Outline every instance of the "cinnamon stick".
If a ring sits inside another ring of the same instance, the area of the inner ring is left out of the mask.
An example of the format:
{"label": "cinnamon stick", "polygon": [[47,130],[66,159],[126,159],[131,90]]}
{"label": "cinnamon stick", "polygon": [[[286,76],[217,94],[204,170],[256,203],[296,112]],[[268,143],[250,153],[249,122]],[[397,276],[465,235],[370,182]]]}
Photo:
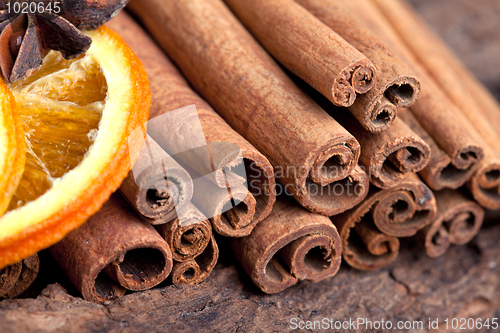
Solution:
{"label": "cinnamon stick", "polygon": [[339,120],[358,140],[362,148],[362,153],[360,157],[360,164],[369,170],[368,174],[371,183],[380,188],[387,189],[394,187],[408,174],[420,171],[426,167],[430,159],[431,153],[430,148],[424,140],[413,131],[400,119],[396,119],[390,129],[386,131],[377,133],[370,133],[363,129],[355,123],[351,122],[345,122],[346,118],[340,120]]}
{"label": "cinnamon stick", "polygon": [[447,250],[451,244],[463,245],[471,241],[477,234],[483,222],[484,216],[484,210],[475,202],[459,191],[443,190],[435,193],[437,205],[437,212],[436,217],[431,224],[420,231],[419,236],[424,242],[427,255],[431,257],[437,257],[443,255]]}
{"label": "cinnamon stick", "polygon": [[193,204],[189,204],[184,210],[179,212],[178,216],[173,220],[165,224],[161,224],[156,227],[160,234],[167,242],[171,246],[174,261],[170,278],[175,285],[182,284],[195,285],[201,283],[209,276],[218,260],[219,250],[212,232],[211,224],[208,220]]}
{"label": "cinnamon stick", "polygon": [[158,225],[156,229],[171,247],[173,259],[179,262],[183,262],[193,259],[198,256],[204,251],[211,239],[212,231],[211,225],[207,218],[190,202],[186,208],[182,211],[172,220],[165,224]]}
{"label": "cinnamon stick", "polygon": [[217,244],[213,235],[212,235],[208,244],[204,251],[193,259],[191,259],[181,262],[174,262],[171,277],[173,284],[177,285],[182,284],[195,285],[200,283],[208,277],[213,270],[217,262],[219,254],[219,250]]}
{"label": "cinnamon stick", "polygon": [[31,285],[34,281],[38,274],[40,266],[40,261],[38,255],[35,254],[13,265],[5,267],[4,269],[0,270],[0,298],[14,298],[19,296],[25,292]]}
{"label": "cinnamon stick", "polygon": [[224,236],[231,237],[242,237],[249,234],[256,224],[252,218],[255,214],[257,207],[257,203],[255,198],[249,190],[244,185],[234,186],[224,191],[213,191],[213,186],[205,177],[197,178],[195,195],[193,197],[193,201],[206,216],[210,216],[213,228],[218,233]]}
{"label": "cinnamon stick", "polygon": [[452,52],[447,49],[447,45],[442,44],[441,55],[446,58],[448,65],[454,69],[455,74],[459,76],[461,81],[466,87],[469,92],[473,97],[475,101],[478,105],[484,118],[485,116],[494,128],[500,128],[500,105],[496,98],[492,95],[484,85],[480,83],[476,76],[472,73],[465,66]]}
{"label": "cinnamon stick", "polygon": [[4,294],[3,297],[12,299],[21,295],[30,287],[35,280],[39,272],[40,266],[40,260],[37,254],[29,257],[22,260],[21,265],[21,271],[19,276],[16,282],[13,287]]}
{"label": "cinnamon stick", "polygon": [[[234,0],[223,0],[246,27],[277,60],[295,74],[315,88],[336,105],[347,107],[352,105],[356,98],[356,93],[363,94],[369,91],[376,81],[375,68],[367,58],[336,33],[330,29],[306,10],[292,0],[277,0],[273,1],[259,0],[254,1]],[[371,116],[363,112],[354,114],[361,123],[369,128],[373,127]]]}
{"label": "cinnamon stick", "polygon": [[[141,28],[125,13],[121,13],[107,24],[122,36],[141,60],[149,76],[152,98],[152,106],[150,110],[150,121],[148,125],[148,133],[169,153],[212,183],[195,180],[197,196],[192,201],[201,208],[207,200],[217,207],[221,202],[213,202],[213,197],[221,197],[225,198],[239,186],[246,187],[248,205],[254,207],[248,210],[245,219],[232,223],[225,223],[219,215],[209,215],[214,212],[203,211],[211,220],[214,230],[226,236],[238,237],[248,235],[257,223],[269,214],[275,199],[275,180],[272,166],[266,158],[246,140],[232,129],[206,102],[197,95],[164,54]],[[238,214],[228,214],[229,222]],[[242,169],[244,172],[235,172]]]}
{"label": "cinnamon stick", "polygon": [[490,209],[496,209],[500,208],[500,154],[494,153],[494,150],[498,150],[498,143],[494,146],[485,146],[485,157],[478,169],[472,177],[470,181],[466,184],[476,201],[481,204],[482,207]]}
{"label": "cinnamon stick", "polygon": [[335,275],[340,267],[341,257],[340,240],[336,229],[328,218],[307,211],[289,199],[281,197],[277,199],[272,213],[255,228],[251,235],[242,238],[230,240],[232,248],[242,266],[255,284],[264,292],[270,294],[279,292],[294,285],[301,280],[316,282]]}
{"label": "cinnamon stick", "polygon": [[384,130],[396,116],[396,107],[409,107],[414,103],[420,93],[420,82],[412,71],[372,32],[366,27],[340,2],[336,0],[294,0],[297,2],[362,53],[379,69],[372,89],[364,94],[357,96],[356,101],[349,108],[353,114],[364,114],[371,119],[372,127],[364,127],[372,132]]}
{"label": "cinnamon stick", "polygon": [[176,211],[180,211],[190,202],[193,195],[193,184],[190,175],[147,134],[146,139],[135,164],[120,187],[120,191],[132,205],[138,213],[147,218],[153,225],[171,220],[175,217]]}
{"label": "cinnamon stick", "polygon": [[7,266],[0,270],[0,297],[2,297],[8,293],[12,289],[19,278],[22,268],[22,262],[17,263],[9,266]]}
{"label": "cinnamon stick", "polygon": [[[500,139],[500,108],[488,102],[491,98],[481,93],[482,88],[475,88],[478,84],[451,53],[443,42],[431,32],[424,22],[409,6],[398,0],[374,0],[375,3],[413,54],[419,62],[436,81],[461,112],[481,135],[484,140],[483,148],[485,152],[485,157],[468,185],[475,199],[484,207],[491,209],[500,209],[500,147],[498,143]],[[474,91],[479,90],[479,95],[474,96]]]}
{"label": "cinnamon stick", "polygon": [[[494,128],[500,128],[500,105],[496,99],[477,78],[451,50],[444,41],[432,32],[424,21],[407,5],[402,2],[394,2],[376,1],[377,6],[383,13],[392,26],[395,27],[405,44],[425,67],[429,70],[431,75],[438,81],[459,77],[452,86],[447,86],[443,87],[450,98],[458,100],[461,98],[468,99],[472,97],[477,104],[477,110],[483,117],[487,117]],[[418,31],[411,43],[409,43],[408,35],[409,30]],[[435,70],[438,64],[446,65],[439,71]],[[402,20],[396,16],[401,14],[405,21],[405,25],[402,25]],[[386,11],[389,5],[393,7],[391,12]],[[424,60],[424,50],[428,53]],[[459,97],[458,92],[464,93]]]}
{"label": "cinnamon stick", "polygon": [[390,189],[382,190],[372,187],[366,199],[356,207],[349,211],[330,218],[339,230],[342,243],[342,251],[344,259],[352,267],[363,270],[372,270],[387,266],[391,262],[397,257],[399,250],[399,241],[397,237],[406,237],[414,235],[421,229],[430,223],[436,214],[436,202],[431,190],[414,174],[408,174],[400,184]]}
{"label": "cinnamon stick", "polygon": [[345,180],[339,186],[359,186],[361,181],[352,176],[354,183],[348,177],[355,168],[359,155],[359,144],[350,134],[299,90],[279,67],[259,45],[221,2],[211,0],[167,1],[148,0],[144,1],[131,1],[128,8],[137,15],[159,43],[176,62],[193,86],[206,98],[231,126],[268,157],[282,186],[297,199],[299,203],[311,211],[327,215],[333,215],[350,208],[362,199],[365,191],[350,196],[334,194],[333,189],[337,181]]}
{"label": "cinnamon stick", "polygon": [[170,273],[172,266],[172,254],[169,246],[152,225],[142,220],[121,196],[115,193],[99,212],[92,217],[80,228],[72,232],[59,243],[50,248],[50,252],[67,275],[86,300],[100,303],[120,297],[125,294],[126,288],[132,290],[143,290],[151,288],[164,280]]}
{"label": "cinnamon stick", "polygon": [[[418,63],[412,54],[407,50],[402,42],[376,6],[368,0],[337,0],[347,7],[366,25],[383,40],[400,59],[408,65],[421,81],[421,91],[419,99],[412,105],[410,109],[425,130],[439,147],[443,151],[449,156],[452,165],[459,170],[477,169],[484,155],[482,147],[483,142],[480,136],[432,78]],[[469,179],[462,177],[469,174],[464,172],[459,175],[454,175],[454,182],[448,182],[448,188],[458,188]],[[437,188],[429,184],[434,189],[443,188],[444,184],[437,183]],[[436,168],[433,164],[429,163],[427,168]],[[430,147],[432,142],[427,142]]]}
{"label": "cinnamon stick", "polygon": [[431,149],[424,140],[411,129],[400,119],[395,119],[389,130],[373,133],[363,128],[352,115],[333,105],[327,100],[303,82],[294,81],[305,91],[326,111],[333,117],[352,134],[353,134],[360,144],[361,148],[361,152],[359,163],[367,172],[371,184],[383,189],[387,189],[395,186],[408,174],[418,172],[426,167],[431,157]]}
{"label": "cinnamon stick", "polygon": [[375,224],[379,230],[391,236],[402,237],[407,237],[415,235],[417,231],[429,224],[433,219],[436,213],[436,201],[431,190],[419,178],[416,174],[408,174],[402,182],[393,188],[378,193],[378,202],[371,208],[371,213]]}
{"label": "cinnamon stick", "polygon": [[440,149],[438,145],[422,126],[411,112],[407,109],[398,109],[398,117],[420,137],[429,145],[431,152],[429,161],[426,167],[421,171],[419,173],[429,187],[435,190],[440,190],[444,188],[457,188],[462,185],[473,176],[475,169],[470,167],[465,169],[457,168],[452,162],[451,158],[444,151]]}

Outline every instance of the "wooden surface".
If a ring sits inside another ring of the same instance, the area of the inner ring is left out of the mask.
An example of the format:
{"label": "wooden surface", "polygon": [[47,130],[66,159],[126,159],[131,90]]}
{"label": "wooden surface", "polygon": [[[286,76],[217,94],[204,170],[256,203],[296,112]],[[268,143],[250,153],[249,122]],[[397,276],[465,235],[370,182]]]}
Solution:
{"label": "wooden surface", "polygon": [[[305,320],[320,320],[327,317],[339,321],[361,318],[372,320],[409,321],[425,321],[424,329],[411,332],[427,332],[428,320],[462,317],[469,318],[500,318],[500,223],[489,223],[473,242],[465,246],[452,246],[445,256],[435,259],[427,258],[418,243],[411,239],[403,240],[400,257],[389,267],[375,272],[360,272],[343,265],[337,276],[316,284],[304,282],[277,295],[264,295],[253,285],[225,246],[221,246],[221,260],[208,280],[196,287],[174,287],[166,283],[150,291],[130,294],[117,301],[102,305],[84,302],[46,253],[41,254],[42,271],[35,285],[25,296],[38,297],[0,301],[0,332],[179,332],[257,332],[292,331],[290,319]],[[500,1],[494,0],[410,0],[414,5],[466,63],[492,90],[500,96]],[[361,330],[369,332],[384,332],[389,330]],[[481,332],[500,332],[485,329]],[[448,332],[441,326],[439,332]]]}
{"label": "wooden surface", "polygon": [[[234,259],[228,256],[220,262],[209,279],[196,287],[162,286],[146,292],[129,294],[118,300],[104,305],[97,305],[69,295],[60,285],[51,284],[35,299],[0,301],[0,332],[31,332],[44,331],[67,332],[176,332],[180,331],[197,332],[257,332],[290,331],[290,319],[317,320],[324,318],[343,320],[366,318],[373,321],[377,320],[406,321],[423,320],[426,326],[428,318],[444,320],[452,317],[481,318],[500,317],[500,248],[497,243],[500,238],[500,223],[485,228],[474,241],[466,246],[452,246],[446,255],[437,259],[431,259],[425,256],[419,246],[411,240],[403,244],[400,256],[390,267],[374,272],[362,272],[343,266],[337,276],[315,284],[304,282],[277,295],[265,295],[260,292],[240,268],[232,264]],[[384,332],[384,330],[368,330],[368,332]],[[222,248],[221,253],[227,253],[227,249]]]}

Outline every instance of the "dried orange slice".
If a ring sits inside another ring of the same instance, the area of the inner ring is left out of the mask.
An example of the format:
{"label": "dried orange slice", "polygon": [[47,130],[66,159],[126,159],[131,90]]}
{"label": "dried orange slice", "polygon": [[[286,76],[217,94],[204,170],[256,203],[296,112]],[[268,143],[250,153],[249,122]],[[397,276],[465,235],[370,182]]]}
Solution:
{"label": "dried orange slice", "polygon": [[89,217],[94,214],[119,186],[134,162],[129,154],[129,148],[133,151],[143,143],[130,141],[129,136],[132,131],[146,122],[148,118],[151,97],[146,73],[140,61],[119,36],[106,27],[102,27],[97,30],[87,33],[93,40],[92,46],[83,57],[72,60],[64,60],[58,52],[52,51],[44,58],[44,63],[40,71],[28,78],[8,85],[15,99],[24,128],[26,145],[26,164],[24,173],[6,213],[0,217],[0,268],[18,261],[61,240],[66,234],[79,226]]}
{"label": "dried orange slice", "polygon": [[14,98],[8,89],[4,82],[0,82],[0,216],[5,212],[18,185],[24,169],[25,159],[25,154],[24,131],[17,115],[17,108]]}

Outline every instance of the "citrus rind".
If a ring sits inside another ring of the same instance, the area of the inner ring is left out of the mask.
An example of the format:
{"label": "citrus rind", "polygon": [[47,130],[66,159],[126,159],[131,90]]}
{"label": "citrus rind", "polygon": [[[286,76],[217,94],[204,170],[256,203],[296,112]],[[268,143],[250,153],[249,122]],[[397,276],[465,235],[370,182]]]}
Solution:
{"label": "citrus rind", "polygon": [[24,131],[17,115],[17,110],[14,98],[3,81],[0,79],[0,216],[7,210],[10,200],[18,185],[24,169],[26,152],[26,148],[24,140]]}

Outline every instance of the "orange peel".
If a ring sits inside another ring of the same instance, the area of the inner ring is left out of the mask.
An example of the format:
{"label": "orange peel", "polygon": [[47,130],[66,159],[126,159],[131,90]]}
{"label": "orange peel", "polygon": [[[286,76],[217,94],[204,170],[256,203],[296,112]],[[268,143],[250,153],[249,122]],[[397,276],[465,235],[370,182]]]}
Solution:
{"label": "orange peel", "polygon": [[10,201],[18,185],[24,170],[26,151],[24,139],[24,132],[21,123],[17,114],[17,107],[13,96],[8,89],[5,83],[0,80],[0,176],[0,216],[6,211]]}

